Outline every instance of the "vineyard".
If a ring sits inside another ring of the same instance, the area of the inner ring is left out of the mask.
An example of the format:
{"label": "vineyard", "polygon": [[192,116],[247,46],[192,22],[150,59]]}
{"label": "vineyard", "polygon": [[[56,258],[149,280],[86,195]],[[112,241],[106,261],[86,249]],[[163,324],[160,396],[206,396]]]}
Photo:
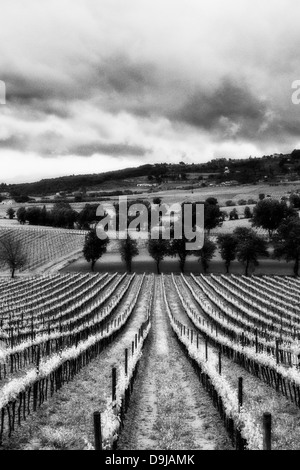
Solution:
{"label": "vineyard", "polygon": [[[300,436],[300,351],[299,280],[287,277],[267,276],[262,277],[185,275],[87,274],[74,273],[0,280],[0,449],[20,448],[79,448],[94,449],[93,418],[94,411],[101,412],[101,448],[106,449],[263,449],[263,415],[267,412],[272,414],[272,449],[297,449]],[[78,416],[74,417],[74,409],[78,409]]]}
{"label": "vineyard", "polygon": [[[54,229],[25,227],[15,228],[5,228],[1,227],[0,232],[0,239],[8,234],[13,236],[13,238],[21,242],[26,250],[28,261],[21,271],[35,271],[46,266],[54,265],[61,261],[62,259],[66,261],[81,253],[84,242],[85,232],[70,230]],[[0,269],[2,270],[6,268],[0,263]]]}
{"label": "vineyard", "polygon": [[232,234],[235,229],[243,227],[244,228],[250,228],[254,230],[256,234],[268,240],[269,236],[268,231],[260,227],[252,227],[251,219],[244,219],[242,218],[238,220],[227,220],[223,223],[221,227],[217,227],[211,231],[211,236],[217,238],[219,235],[224,234]]}

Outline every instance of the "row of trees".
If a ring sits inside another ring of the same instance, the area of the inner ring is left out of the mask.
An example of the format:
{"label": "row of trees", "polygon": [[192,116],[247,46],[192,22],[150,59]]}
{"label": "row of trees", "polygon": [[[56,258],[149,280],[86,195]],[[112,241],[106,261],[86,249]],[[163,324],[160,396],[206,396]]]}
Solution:
{"label": "row of trees", "polygon": [[[187,258],[192,255],[197,257],[202,266],[204,273],[207,273],[210,263],[218,249],[226,267],[226,272],[229,273],[231,264],[236,259],[245,266],[245,275],[248,275],[251,266],[255,267],[259,265],[258,259],[262,257],[268,258],[270,255],[266,238],[259,236],[252,228],[237,227],[232,234],[220,234],[215,244],[207,234],[202,249],[193,251],[188,251],[186,245],[189,240],[184,237],[178,239],[164,240],[161,236],[158,240],[150,238],[147,243],[149,255],[155,260],[158,274],[160,271],[160,263],[167,257],[178,257],[181,271],[184,272]],[[294,275],[299,276],[300,250],[300,220],[298,215],[292,214],[282,220],[275,234],[272,232],[272,243],[274,248],[272,257],[279,260],[283,258],[288,262],[294,261]],[[92,263],[92,270],[96,262],[106,251],[110,239],[100,240],[97,236],[96,231],[92,230],[86,237],[83,253],[87,261]],[[137,241],[132,239],[128,233],[126,240],[121,240],[119,249],[122,260],[126,263],[127,269],[131,272],[133,258],[139,254]]]}
{"label": "row of trees", "polygon": [[[47,210],[46,206],[40,207],[20,207],[17,212],[17,218],[20,224],[24,224],[27,222],[31,225],[51,226],[65,228],[74,228],[75,225],[78,229],[88,230],[100,220],[96,215],[98,204],[86,204],[84,208],[79,212],[73,209],[69,203],[56,202],[51,210]],[[224,218],[217,201],[215,198],[210,198],[201,203],[205,205],[205,226],[207,230],[211,230],[221,224]],[[148,200],[136,199],[127,201],[127,212],[129,212],[131,207],[137,204],[142,204],[147,214],[148,226],[150,229],[151,217],[151,202]],[[114,203],[114,207],[116,215],[116,223],[118,227],[119,213],[119,203]],[[153,205],[160,205],[162,201],[158,197],[153,199]],[[128,225],[136,216],[128,216]],[[15,217],[13,209],[9,216]],[[195,208],[197,203],[193,203]]]}
{"label": "row of trees", "polygon": [[99,204],[86,204],[84,208],[79,212],[73,209],[69,203],[59,202],[54,204],[53,209],[47,210],[46,206],[40,207],[20,207],[17,212],[17,218],[20,224],[23,225],[27,222],[31,225],[37,226],[37,225],[71,229],[75,227],[81,230],[89,230],[92,224],[96,224],[97,220],[96,212]]}
{"label": "row of trees", "polygon": [[[240,216],[237,209],[235,207],[229,214],[229,219],[230,221],[235,220],[239,220],[240,218]],[[247,219],[252,219],[253,215],[249,206],[246,206],[244,210],[244,218]]]}
{"label": "row of trees", "polygon": [[[99,239],[95,228],[86,235],[85,240],[83,251],[84,256],[87,261],[91,263],[91,268],[93,272],[96,261],[100,259],[107,251],[108,246],[110,241],[108,237],[105,239]],[[132,270],[132,261],[134,257],[138,256],[139,252],[137,241],[131,238],[128,233],[127,239],[121,241],[119,249],[122,260],[125,262],[127,269],[130,273]]]}
{"label": "row of trees", "polygon": [[[265,195],[260,195],[260,199],[254,208],[252,213],[250,208],[247,205],[244,210],[244,218],[251,219],[252,227],[265,229],[271,239],[282,223],[284,221],[290,218],[298,218],[298,200],[293,198],[288,205],[287,201],[268,198],[261,198]],[[210,198],[205,201],[205,229],[208,234],[215,228],[222,225],[226,217],[226,213],[221,211],[218,202],[215,198]],[[237,209],[233,209],[229,215],[229,220],[239,220],[239,215]],[[191,203],[193,207],[193,213],[195,213],[197,203]]]}
{"label": "row of trees", "polygon": [[[180,269],[184,273],[187,258],[192,255],[197,257],[198,261],[202,266],[204,273],[207,273],[210,264],[219,246],[221,256],[225,263],[227,273],[229,273],[229,269],[232,262],[237,259],[245,265],[245,273],[248,275],[250,265],[258,266],[258,257],[263,256],[268,257],[267,245],[264,239],[260,237],[251,229],[239,228],[235,230],[234,234],[220,235],[216,244],[208,237],[206,237],[202,249],[193,251],[188,251],[186,247],[187,239],[185,238],[175,240],[153,239],[149,239],[147,244],[149,254],[154,260],[156,264],[158,274],[160,274],[160,263],[167,257],[178,257]],[[107,250],[109,239],[101,240],[98,237],[94,229],[87,234],[83,251],[86,260],[91,263],[91,267],[93,271],[96,262]],[[119,251],[122,259],[125,263],[128,271],[131,272],[133,258],[139,255],[138,243],[128,234],[127,239],[120,242]]]}
{"label": "row of trees", "polygon": [[[189,241],[184,237],[180,240],[175,240],[173,236],[174,230],[174,222],[171,223],[171,240],[164,240],[161,234],[158,240],[150,238],[151,222],[149,215],[151,211],[151,205],[149,201],[138,200],[127,202],[127,215],[131,206],[137,203],[142,203],[147,214],[147,230],[149,231],[148,250],[150,256],[155,260],[157,268],[157,272],[160,273],[160,264],[167,256],[178,257],[181,270],[184,271],[186,259],[191,254],[198,256],[205,270],[207,270],[209,261],[213,256],[216,249],[207,236],[204,246],[202,250],[194,251],[187,251],[186,245]],[[91,263],[92,271],[96,262],[107,250],[109,239],[101,240],[97,237],[96,229],[92,229],[86,236],[83,253],[87,261]],[[223,216],[217,201],[215,198],[209,198],[203,203],[205,208],[204,223],[206,232],[209,236],[210,231],[223,223]],[[127,233],[126,239],[120,241],[119,250],[122,259],[126,264],[128,272],[131,272],[133,258],[139,255],[138,243]],[[196,211],[197,203],[190,203],[192,210],[192,225],[194,230],[196,230]],[[119,226],[119,203],[114,204],[116,215],[116,225]],[[162,200],[158,197],[153,200],[154,205],[161,206]],[[129,225],[136,216],[128,215],[127,224]],[[179,223],[184,226],[183,209]],[[161,229],[163,224],[160,216],[160,226],[157,228]]]}
{"label": "row of trees", "polygon": [[[45,206],[43,208],[37,207],[20,207],[17,212],[17,218],[21,225],[27,222],[31,225],[42,225],[66,228],[74,228],[74,223],[80,229],[89,230],[91,226],[97,222],[96,211],[99,204],[86,204],[84,208],[79,212],[75,211],[69,203],[55,203],[52,210],[47,210]],[[260,227],[268,231],[270,236],[277,230],[282,221],[289,217],[297,215],[296,209],[296,205],[292,204],[289,207],[286,202],[272,199],[259,200],[252,213],[249,207],[245,207],[244,216],[247,218],[252,218],[252,225],[255,227]],[[204,202],[205,208],[205,228],[208,232],[221,225],[225,218],[225,214],[220,209],[218,202],[215,198],[209,198]],[[142,203],[150,214],[151,203],[147,201],[137,199],[137,200],[128,201],[127,209],[138,203]],[[233,209],[230,213],[230,220],[235,220],[239,218],[237,210]],[[8,218],[13,218],[16,212],[10,207],[7,212]],[[114,204],[118,224],[119,203]],[[160,197],[153,200],[154,204],[161,204]],[[197,203],[190,203],[195,209]],[[128,224],[134,217],[128,217]]]}
{"label": "row of trees", "polygon": [[[249,219],[253,219],[252,223],[254,227],[260,227],[268,231],[270,235],[277,229],[282,221],[288,217],[295,216],[297,215],[297,211],[300,207],[300,198],[296,197],[292,198],[289,206],[285,200],[280,201],[273,199],[264,199],[259,201],[254,208],[252,214],[250,207],[246,206],[244,210],[244,218]],[[229,220],[238,220],[240,217],[239,213],[235,207],[229,214]]]}
{"label": "row of trees", "polygon": [[[160,263],[168,256],[179,258],[180,269],[184,272],[187,256],[192,255],[197,257],[206,273],[209,265],[218,247],[225,263],[227,272],[229,272],[231,262],[237,259],[245,265],[245,273],[248,274],[250,265],[257,266],[259,256],[269,256],[266,241],[251,229],[245,228],[237,228],[232,234],[220,235],[215,244],[209,237],[210,231],[223,224],[223,217],[218,202],[215,198],[210,198],[205,201],[205,242],[202,249],[192,252],[186,250],[187,239],[174,240],[172,236],[170,241],[161,239],[148,241],[148,250],[151,257],[155,260],[158,272],[160,272]],[[284,258],[288,261],[295,261],[294,272],[298,276],[300,253],[300,221],[298,214],[293,205],[288,206],[285,201],[278,201],[270,199],[261,199],[253,211],[252,223],[253,227],[261,227],[269,232],[270,239],[274,246],[273,256],[279,259]],[[97,222],[96,212],[98,205],[87,205],[78,213],[72,209],[70,204],[54,204],[53,210],[49,211],[44,208],[29,207],[29,209],[19,208],[17,215],[21,224],[27,221],[33,224],[48,224],[52,223],[56,226],[71,227],[75,220],[79,227],[88,229]],[[96,261],[106,252],[109,240],[101,241],[93,228],[86,237],[84,248],[84,256],[91,263],[93,269]],[[132,259],[139,254],[137,242],[128,235],[127,239],[120,242],[120,252],[122,260],[126,263],[127,269],[131,271]],[[10,266],[13,274],[17,268],[24,264],[24,256],[11,255],[12,249],[0,243],[0,258]],[[192,209],[194,230],[196,230],[196,203],[191,203]],[[137,200],[128,202],[128,209],[133,204],[144,201]],[[158,198],[152,201],[156,204],[160,204],[162,200]],[[16,264],[14,260],[10,261],[9,258],[17,258],[21,260]],[[149,213],[150,205],[149,201],[146,206]],[[118,203],[115,207],[118,219]],[[128,216],[128,223],[132,220],[133,216]],[[183,218],[180,223],[184,224]],[[22,250],[18,248],[18,253]]]}
{"label": "row of trees", "polygon": [[[171,240],[156,239],[148,239],[148,254],[155,260],[158,274],[160,270],[160,264],[167,256],[179,258],[180,271],[184,272],[187,257],[193,255],[197,257],[205,273],[209,269],[209,264],[218,249],[225,264],[227,273],[229,273],[231,263],[236,259],[245,266],[245,275],[249,274],[250,266],[257,266],[259,257],[270,257],[267,241],[250,228],[239,227],[231,234],[221,234],[217,239],[216,243],[209,238],[210,231],[223,224],[223,218],[218,202],[215,198],[210,198],[205,201],[205,241],[202,249],[195,251],[187,251],[186,246],[187,241],[184,237],[180,240],[174,240],[171,233]],[[260,200],[254,209],[253,213],[247,211],[248,218],[252,218],[252,226],[262,228],[267,231],[274,248],[273,257],[277,259],[283,258],[287,261],[294,261],[294,274],[298,275],[299,271],[300,249],[300,220],[297,212],[293,205],[288,206],[286,202],[269,199],[264,199],[260,194]],[[139,254],[137,242],[128,235],[127,240],[120,242],[120,251],[121,257],[126,263],[127,269],[131,272],[132,259]],[[87,260],[92,262],[92,268],[94,264],[88,248],[90,238],[97,247],[103,244],[92,231],[87,238],[84,253]],[[196,209],[197,203],[191,203],[194,229],[196,230]],[[157,199],[153,203],[160,204],[161,200]],[[116,204],[116,211],[118,215],[118,208]],[[184,218],[180,221],[184,225]]]}
{"label": "row of trees", "polygon": [[[218,238],[218,242],[220,249],[222,258],[225,262],[228,274],[230,265],[236,258],[245,264],[246,268],[245,274],[248,275],[249,268],[251,264],[258,266],[258,256],[269,257],[269,253],[267,249],[267,243],[263,238],[258,236],[253,230],[245,228],[237,228],[232,234],[222,235]],[[299,276],[300,250],[300,220],[298,216],[292,215],[281,220],[280,224],[276,228],[276,233],[272,232],[271,242],[273,246],[273,253],[272,257],[279,260],[284,259],[288,262],[294,262],[294,275]]]}
{"label": "row of trees", "polygon": [[31,225],[51,226],[55,227],[72,229],[79,216],[78,212],[73,209],[69,203],[56,203],[51,210],[47,210],[45,205],[43,208],[37,207],[30,207],[26,209],[25,207],[20,207],[17,212],[17,218],[20,224],[24,225],[27,221]]}
{"label": "row of trees", "polygon": [[[257,235],[252,229],[239,227],[231,234],[223,234],[219,236],[216,244],[207,236],[201,250],[188,251],[186,247],[187,239],[174,240],[152,239],[148,240],[148,253],[155,260],[158,274],[160,271],[160,264],[167,256],[178,257],[180,269],[184,272],[187,258],[191,255],[196,256],[201,264],[204,272],[206,273],[218,247],[221,257],[225,263],[227,273],[229,273],[231,264],[236,259],[245,266],[245,274],[248,275],[250,266],[259,266],[258,257],[269,257],[268,247],[265,239]],[[300,219],[296,217],[289,217],[282,222],[273,238],[274,249],[273,257],[277,259],[284,258],[287,262],[294,261],[294,275],[299,276],[300,250]],[[27,261],[26,250],[21,241],[14,238],[10,233],[0,238],[0,260],[10,268],[13,278],[16,270],[24,266]],[[96,261],[106,253],[109,242],[109,237],[104,240],[99,239],[95,230],[91,230],[86,237],[83,252],[86,259],[91,265],[93,271]],[[125,263],[128,271],[132,271],[132,259],[139,255],[138,243],[128,234],[127,238],[121,241],[119,249],[121,257]]]}

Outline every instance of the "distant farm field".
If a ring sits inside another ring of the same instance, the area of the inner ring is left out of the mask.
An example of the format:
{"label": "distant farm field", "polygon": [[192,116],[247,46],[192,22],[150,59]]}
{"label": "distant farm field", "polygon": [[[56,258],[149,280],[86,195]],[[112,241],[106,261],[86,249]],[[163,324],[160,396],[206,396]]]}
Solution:
{"label": "distant farm field", "polygon": [[[161,197],[165,203],[180,203],[186,201],[203,201],[209,197],[213,197],[217,198],[221,207],[226,207],[226,201],[231,200],[237,203],[242,199],[248,200],[251,199],[257,200],[260,193],[271,196],[275,198],[280,198],[290,192],[297,191],[300,187],[300,182],[286,184],[278,184],[278,186],[271,186],[267,184],[247,185],[232,187],[210,187],[192,190],[171,190],[140,193],[141,194],[128,196],[128,199],[142,198],[151,200],[155,197]],[[45,205],[48,210],[52,209],[54,201],[45,204],[38,203],[28,203],[20,204],[16,203],[8,204],[4,201],[0,205],[0,219],[6,217],[6,210],[11,207],[16,210],[20,207],[27,207],[37,206],[41,207]],[[86,203],[82,202],[78,203],[71,203],[72,208],[77,211],[82,210]],[[117,196],[108,198],[112,203],[118,200]],[[96,199],[93,203],[100,203]]]}
{"label": "distant farm field", "polygon": [[[210,197],[214,197],[218,199],[220,206],[225,206],[227,200],[232,200],[237,203],[240,199],[245,199],[246,201],[250,199],[258,200],[259,194],[262,193],[266,195],[269,195],[275,198],[280,198],[285,195],[290,191],[297,191],[300,187],[300,183],[283,184],[276,186],[271,186],[267,184],[247,185],[232,187],[212,187],[190,190],[176,190],[156,192],[151,195],[147,194],[143,195],[146,197],[161,197],[165,203],[175,202],[194,201],[204,200]],[[134,198],[131,195],[130,198]]]}

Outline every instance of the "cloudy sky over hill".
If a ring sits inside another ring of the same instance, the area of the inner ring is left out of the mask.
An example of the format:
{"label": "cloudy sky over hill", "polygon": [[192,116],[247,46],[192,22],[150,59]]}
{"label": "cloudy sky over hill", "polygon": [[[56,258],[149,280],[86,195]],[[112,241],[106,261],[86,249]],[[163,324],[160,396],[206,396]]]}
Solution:
{"label": "cloudy sky over hill", "polygon": [[7,88],[6,105],[0,105],[0,181],[31,181],[45,177],[69,174],[92,173],[156,162],[200,162],[216,157],[243,157],[290,151],[300,145],[300,106],[292,104],[292,83],[300,78],[300,31],[299,26],[300,4],[297,0],[106,0],[1,0],[0,56],[0,76]]}

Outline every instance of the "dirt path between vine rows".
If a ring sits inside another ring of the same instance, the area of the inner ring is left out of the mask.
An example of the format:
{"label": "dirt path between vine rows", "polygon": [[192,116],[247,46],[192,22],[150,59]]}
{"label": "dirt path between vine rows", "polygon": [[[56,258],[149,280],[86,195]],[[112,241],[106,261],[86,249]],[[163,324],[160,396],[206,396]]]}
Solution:
{"label": "dirt path between vine rows", "polygon": [[144,351],[124,427],[119,440],[118,449],[125,450],[231,450],[232,448],[220,418],[209,397],[202,387],[191,365],[180,348],[172,332],[166,312],[163,306],[161,280],[156,277],[155,284],[155,292],[153,308],[152,329],[149,339]]}

